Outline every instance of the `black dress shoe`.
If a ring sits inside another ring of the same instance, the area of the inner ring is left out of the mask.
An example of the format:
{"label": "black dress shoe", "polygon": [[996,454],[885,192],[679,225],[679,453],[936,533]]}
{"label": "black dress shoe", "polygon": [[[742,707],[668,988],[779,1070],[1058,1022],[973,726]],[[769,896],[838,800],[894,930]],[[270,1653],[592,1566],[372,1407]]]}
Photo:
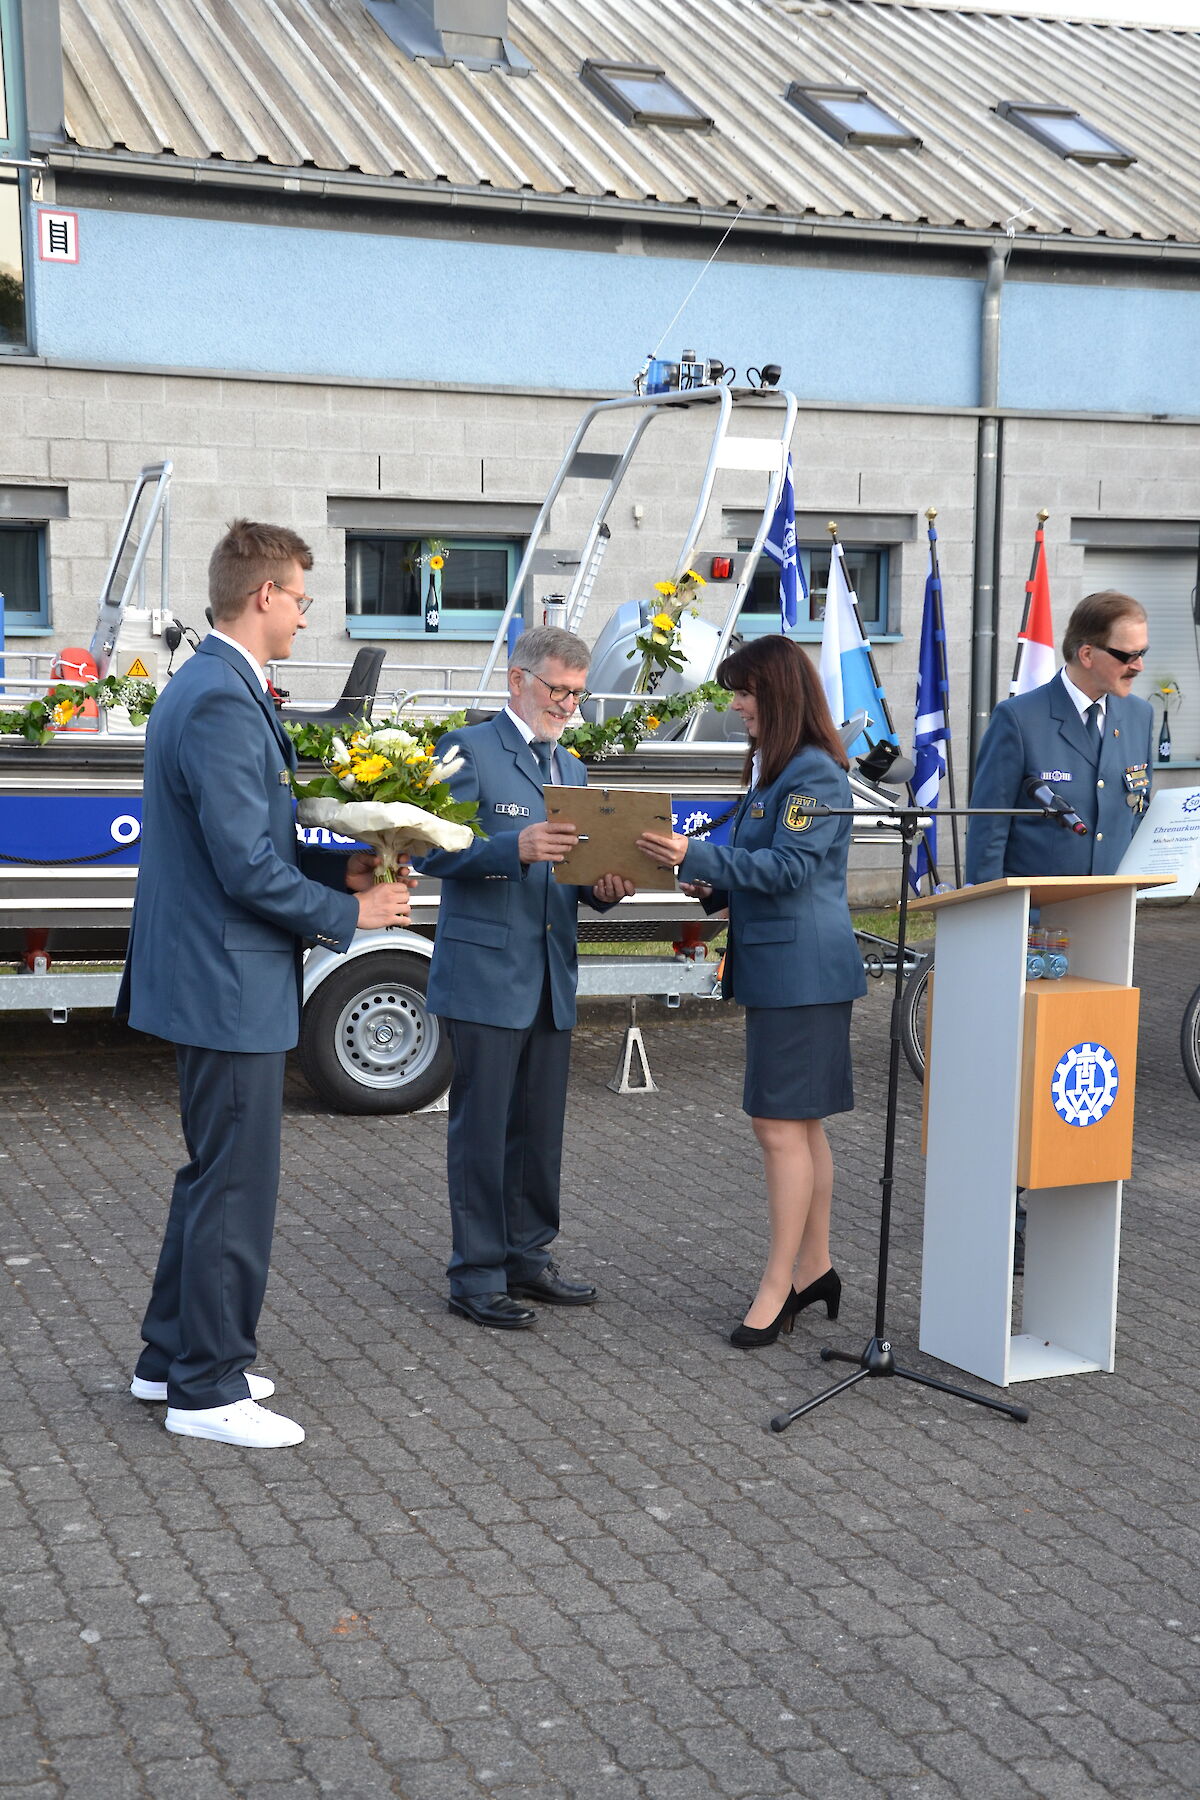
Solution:
{"label": "black dress shoe", "polygon": [[510,1294],[518,1294],[544,1303],[568,1305],[591,1305],[598,1299],[598,1291],[594,1286],[569,1280],[561,1274],[552,1260],[538,1275],[528,1278],[510,1278],[508,1285]]}
{"label": "black dress shoe", "polygon": [[517,1304],[505,1291],[465,1296],[451,1296],[448,1302],[449,1310],[480,1325],[503,1329],[527,1329],[536,1325],[536,1313]]}

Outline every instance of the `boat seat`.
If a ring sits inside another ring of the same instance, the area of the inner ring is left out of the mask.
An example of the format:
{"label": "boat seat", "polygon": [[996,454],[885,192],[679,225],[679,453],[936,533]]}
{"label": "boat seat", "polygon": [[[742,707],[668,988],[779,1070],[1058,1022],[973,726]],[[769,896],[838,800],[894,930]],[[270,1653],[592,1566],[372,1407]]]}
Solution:
{"label": "boat seat", "polygon": [[312,723],[331,725],[347,724],[370,716],[386,651],[375,647],[363,646],[357,653],[340,697],[329,706],[311,707],[287,703],[280,708],[279,717],[283,722]]}

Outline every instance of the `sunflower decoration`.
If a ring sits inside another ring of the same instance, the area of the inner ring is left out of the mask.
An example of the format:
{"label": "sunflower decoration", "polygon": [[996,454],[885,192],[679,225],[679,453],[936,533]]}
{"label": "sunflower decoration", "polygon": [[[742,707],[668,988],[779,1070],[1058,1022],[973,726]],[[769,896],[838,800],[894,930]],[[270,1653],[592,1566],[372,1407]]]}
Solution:
{"label": "sunflower decoration", "polygon": [[666,671],[683,672],[684,662],[680,641],[680,622],[685,612],[697,613],[698,590],[706,585],[703,577],[690,568],[678,580],[655,582],[654,588],[662,603],[643,630],[636,636],[629,658],[641,655],[642,663],[633,685],[634,693],[655,693]]}
{"label": "sunflower decoration", "polygon": [[425,552],[419,559],[420,565],[427,573],[427,582],[423,608],[426,633],[436,633],[440,628],[441,580],[448,552],[445,542],[438,539],[428,540]]}

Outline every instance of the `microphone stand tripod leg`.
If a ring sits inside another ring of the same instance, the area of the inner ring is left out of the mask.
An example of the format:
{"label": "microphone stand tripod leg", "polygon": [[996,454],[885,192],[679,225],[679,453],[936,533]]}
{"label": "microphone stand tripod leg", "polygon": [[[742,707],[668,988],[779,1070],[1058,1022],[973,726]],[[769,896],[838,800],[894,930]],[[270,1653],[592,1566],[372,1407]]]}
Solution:
{"label": "microphone stand tripod leg", "polygon": [[789,1411],[771,1417],[770,1430],[781,1433],[797,1419],[868,1377],[898,1377],[1003,1413],[1017,1422],[1028,1422],[1029,1409],[974,1392],[897,1365],[885,1326],[886,1296],[897,1124],[897,1094],[902,1032],[904,957],[906,947],[909,883],[913,846],[919,827],[919,813],[909,808],[897,814],[903,850],[897,927],[896,970],[890,1025],[887,1103],[885,1126],[876,1294],[875,1333],[860,1356],[827,1347],[820,1349],[821,1360],[858,1363],[855,1373]]}
{"label": "microphone stand tripod leg", "polygon": [[[770,1429],[779,1434],[798,1418],[852,1387],[869,1376],[870,1371],[861,1366],[856,1372],[786,1413],[773,1416],[770,1421]],[[860,1359],[844,1356],[841,1360],[856,1361]]]}
{"label": "microphone stand tripod leg", "polygon": [[924,1386],[968,1400],[976,1404],[1006,1413],[1018,1422],[1027,1422],[1030,1416],[1028,1408],[977,1393],[924,1374],[897,1365],[894,1371],[895,1375]]}

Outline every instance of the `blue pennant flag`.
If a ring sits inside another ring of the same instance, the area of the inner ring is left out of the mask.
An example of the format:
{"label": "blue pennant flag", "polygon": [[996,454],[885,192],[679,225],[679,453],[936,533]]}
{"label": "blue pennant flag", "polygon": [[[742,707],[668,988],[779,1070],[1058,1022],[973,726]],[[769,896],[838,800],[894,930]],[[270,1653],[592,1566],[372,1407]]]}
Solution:
{"label": "blue pennant flag", "polygon": [[[941,783],[947,768],[946,744],[950,741],[948,688],[941,672],[946,665],[941,582],[934,563],[933,544],[937,534],[931,529],[930,568],[926,583],[919,652],[915,715],[914,746],[915,773],[912,784],[914,803],[922,812],[935,813],[939,800]],[[933,819],[917,848],[909,881],[916,892],[922,875],[936,872],[936,823]]]}
{"label": "blue pennant flag", "polygon": [[808,592],[798,558],[792,461],[790,454],[776,510],[763,545],[766,552],[780,567],[779,592],[780,600],[781,632],[796,626],[798,613],[798,598],[802,594],[807,607]]}

